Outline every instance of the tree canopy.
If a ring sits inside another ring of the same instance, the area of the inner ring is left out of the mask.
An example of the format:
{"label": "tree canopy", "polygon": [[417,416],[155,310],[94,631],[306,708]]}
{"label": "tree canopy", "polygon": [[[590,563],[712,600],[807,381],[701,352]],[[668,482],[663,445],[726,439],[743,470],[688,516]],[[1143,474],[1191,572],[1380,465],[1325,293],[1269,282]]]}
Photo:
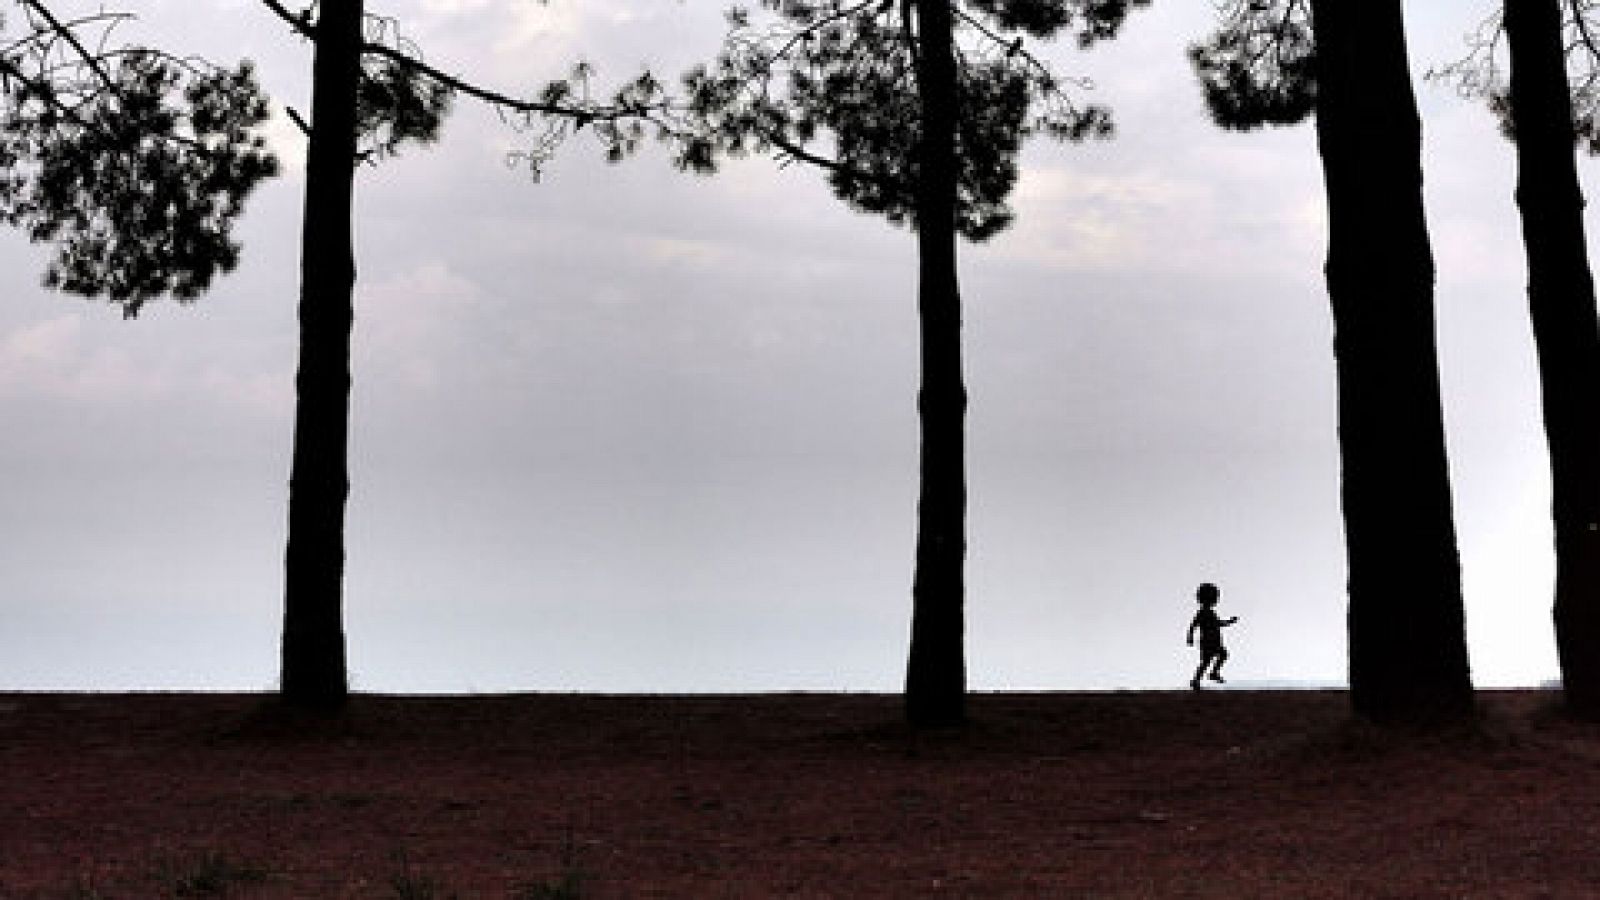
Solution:
{"label": "tree canopy", "polygon": [[1315,46],[1308,0],[1229,0],[1220,7],[1220,27],[1204,42],[1190,46],[1189,56],[1199,78],[1207,108],[1217,126],[1232,130],[1250,130],[1267,125],[1290,125],[1300,123],[1314,112],[1317,93]]}
{"label": "tree canopy", "polygon": [[[1600,156],[1600,4],[1590,0],[1557,0],[1561,13],[1561,39],[1569,89],[1575,141],[1591,156]],[[1503,13],[1498,8],[1467,35],[1468,52],[1463,58],[1431,69],[1428,74],[1429,79],[1452,82],[1463,96],[1486,101],[1507,139],[1514,139],[1514,123],[1512,119],[1510,71],[1506,32]]]}
{"label": "tree canopy", "polygon": [[148,300],[164,294],[189,301],[207,289],[217,273],[232,270],[240,255],[231,230],[254,186],[277,172],[277,162],[255,130],[268,116],[268,106],[248,61],[231,68],[146,47],[113,43],[114,31],[132,16],[108,11],[64,22],[42,0],[15,0],[19,14],[0,22],[7,43],[0,50],[0,219],[23,230],[31,240],[56,247],[44,277],[46,286],[88,296],[105,296],[133,317]]}
{"label": "tree canopy", "polygon": [[[915,188],[921,173],[917,150],[923,126],[915,75],[919,43],[909,2],[903,0],[760,0],[769,15],[760,22],[742,7],[727,14],[731,32],[716,60],[685,75],[685,100],[692,125],[679,164],[702,172],[714,169],[719,158],[766,152],[823,168],[835,193],[851,207],[915,228]],[[1022,141],[1037,134],[1074,141],[1111,135],[1113,122],[1105,106],[1076,104],[1067,91],[1088,81],[1060,77],[1026,46],[1026,38],[1050,38],[1068,31],[1082,48],[1115,36],[1131,7],[1147,5],[1148,0],[973,0],[954,4],[958,78],[957,147],[958,229],[967,240],[982,241],[1004,229],[1015,218],[1006,201],[1018,178],[1017,155]],[[816,149],[825,134],[832,137],[833,153]]]}

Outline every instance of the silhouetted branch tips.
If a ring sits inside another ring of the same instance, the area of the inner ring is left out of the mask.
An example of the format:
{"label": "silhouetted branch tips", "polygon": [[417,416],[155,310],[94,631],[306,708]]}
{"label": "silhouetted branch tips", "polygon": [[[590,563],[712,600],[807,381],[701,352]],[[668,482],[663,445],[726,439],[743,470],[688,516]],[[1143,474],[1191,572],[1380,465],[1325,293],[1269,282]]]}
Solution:
{"label": "silhouetted branch tips", "polygon": [[1189,47],[1188,56],[1200,82],[1206,107],[1214,122],[1225,129],[1247,131],[1261,127],[1299,124],[1314,113],[1316,100],[1315,49],[1308,5],[1302,0],[1229,0],[1220,6],[1221,25],[1206,41]]}
{"label": "silhouetted branch tips", "polygon": [[[919,38],[909,20],[909,0],[762,0],[760,7],[773,15],[759,24],[749,11],[739,7],[726,14],[730,30],[718,58],[683,75],[685,120],[675,136],[679,167],[698,172],[714,172],[718,159],[770,152],[782,162],[802,162],[823,169],[834,192],[851,207],[913,228],[921,122],[915,82]],[[951,5],[958,22],[958,229],[967,240],[982,241],[1004,229],[1014,218],[1005,201],[1017,180],[1016,156],[1024,139],[1038,134],[1069,142],[1109,137],[1113,131],[1109,109],[1076,104],[1066,91],[1089,89],[1087,80],[1059,78],[1027,48],[1027,38],[1048,38],[1069,30],[1083,47],[1116,35],[1131,8],[1146,5],[1142,0],[975,0]],[[832,153],[814,147],[825,136],[832,139]]]}
{"label": "silhouetted branch tips", "polygon": [[91,297],[105,296],[133,317],[148,300],[165,294],[187,302],[207,290],[217,273],[232,270],[240,253],[230,231],[253,187],[277,172],[277,163],[256,130],[267,118],[268,106],[248,61],[230,69],[140,46],[112,46],[109,31],[131,17],[111,12],[62,21],[41,1],[22,2],[24,33],[12,39],[0,58],[0,165],[0,219],[23,230],[32,241],[56,246],[42,281],[48,287]]}
{"label": "silhouetted branch tips", "polygon": [[389,59],[364,58],[357,98],[357,125],[362,155],[381,159],[396,155],[403,144],[410,142],[426,145],[437,141],[443,122],[452,105],[453,90]]}
{"label": "silhouetted branch tips", "polygon": [[1054,37],[1063,30],[1076,31],[1075,38],[1080,48],[1086,48],[1097,42],[1114,38],[1118,33],[1131,9],[1148,6],[1150,0],[1084,0],[1074,3],[1064,3],[1059,0],[969,0],[969,5],[983,13],[1006,31],[1022,31],[1035,38],[1046,39]]}
{"label": "silhouetted branch tips", "polygon": [[1459,95],[1467,99],[1482,100],[1496,119],[1502,138],[1514,140],[1510,103],[1508,74],[1503,63],[1505,52],[1505,34],[1501,11],[1497,9],[1464,38],[1469,52],[1460,59],[1429,69],[1425,75],[1426,80],[1452,83]]}
{"label": "silhouetted branch tips", "polygon": [[[1590,155],[1600,155],[1600,4],[1592,0],[1553,0],[1559,3],[1561,19],[1561,39],[1570,94],[1573,140]],[[1467,53],[1462,58],[1429,70],[1427,78],[1452,83],[1462,97],[1482,100],[1498,122],[1503,138],[1514,140],[1506,35],[1501,12],[1498,8],[1466,36]]]}
{"label": "silhouetted branch tips", "polygon": [[[595,137],[608,161],[617,162],[636,152],[653,128],[658,140],[675,140],[679,132],[661,85],[648,70],[624,84],[605,100],[595,100],[591,90],[592,65],[579,61],[567,78],[553,80],[529,96],[520,97],[491,89],[424,62],[419,48],[403,36],[396,19],[369,15],[364,20],[360,125],[363,138],[358,158],[371,161],[394,155],[404,142],[429,143],[437,139],[442,123],[458,93],[487,104],[509,125],[531,136],[527,148],[507,155],[508,164],[526,167],[536,180],[561,143],[582,129]],[[260,1],[300,35],[315,39],[316,26],[304,16],[293,13],[278,0]]]}
{"label": "silhouetted branch tips", "polygon": [[309,124],[294,107],[285,107],[286,114],[291,121],[300,131],[305,136],[309,138],[311,134],[311,128]]}

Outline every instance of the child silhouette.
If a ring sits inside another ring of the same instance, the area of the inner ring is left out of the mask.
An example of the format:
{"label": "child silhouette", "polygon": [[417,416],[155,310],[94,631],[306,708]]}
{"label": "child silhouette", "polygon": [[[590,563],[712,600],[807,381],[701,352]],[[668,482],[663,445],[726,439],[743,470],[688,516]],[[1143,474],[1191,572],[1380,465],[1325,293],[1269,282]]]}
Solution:
{"label": "child silhouette", "polygon": [[1200,632],[1200,662],[1190,682],[1191,689],[1198,691],[1201,687],[1201,680],[1210,666],[1209,679],[1222,684],[1221,668],[1228,658],[1228,653],[1223,644],[1221,629],[1238,621],[1236,616],[1224,620],[1219,618],[1214,609],[1220,598],[1220,590],[1212,583],[1202,583],[1196,591],[1196,601],[1201,607],[1194,617],[1187,631],[1187,644],[1193,646],[1195,642],[1195,631]]}

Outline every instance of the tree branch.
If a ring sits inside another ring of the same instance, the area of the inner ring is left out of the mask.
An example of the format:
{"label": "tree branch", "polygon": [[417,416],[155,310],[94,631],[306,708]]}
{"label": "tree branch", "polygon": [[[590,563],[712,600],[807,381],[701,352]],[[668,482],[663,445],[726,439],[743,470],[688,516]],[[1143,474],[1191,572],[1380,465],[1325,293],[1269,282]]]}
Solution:
{"label": "tree branch", "polygon": [[37,0],[16,0],[45,20],[52,30],[70,44],[72,48],[103,84],[105,88],[115,94],[120,94],[120,89],[100,64],[100,58],[88,50],[79,39],[75,32],[61,23],[45,4]]}
{"label": "tree branch", "polygon": [[[665,106],[658,107],[604,106],[583,107],[517,98],[470,82],[432,66],[409,54],[377,42],[363,41],[363,54],[386,59],[412,72],[458,92],[497,107],[519,113],[569,118],[581,125],[597,121],[613,121],[626,118],[645,118],[652,110],[664,110]],[[315,29],[308,21],[292,13],[278,0],[260,1],[297,32],[314,41],[316,37]]]}
{"label": "tree branch", "polygon": [[807,150],[803,146],[795,144],[780,133],[762,132],[762,137],[787,156],[799,161],[836,173],[857,181],[876,184],[893,189],[902,190],[906,188],[905,183],[897,179],[880,176],[854,168],[838,160],[825,157]]}

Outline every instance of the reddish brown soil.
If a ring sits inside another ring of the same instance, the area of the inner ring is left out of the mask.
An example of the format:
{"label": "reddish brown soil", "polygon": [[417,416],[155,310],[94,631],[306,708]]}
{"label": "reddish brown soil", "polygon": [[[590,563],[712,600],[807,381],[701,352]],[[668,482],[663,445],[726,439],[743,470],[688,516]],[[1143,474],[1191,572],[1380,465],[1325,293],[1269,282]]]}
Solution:
{"label": "reddish brown soil", "polygon": [[912,736],[898,724],[898,700],[879,696],[357,698],[344,720],[290,720],[251,695],[0,695],[0,898],[222,896],[274,898],[799,897],[1600,897],[1600,730],[1552,714],[1546,694],[1487,693],[1485,726],[1444,736],[1380,732],[1348,722],[1342,693],[1204,693],[983,695],[973,698],[974,725],[961,732]]}

